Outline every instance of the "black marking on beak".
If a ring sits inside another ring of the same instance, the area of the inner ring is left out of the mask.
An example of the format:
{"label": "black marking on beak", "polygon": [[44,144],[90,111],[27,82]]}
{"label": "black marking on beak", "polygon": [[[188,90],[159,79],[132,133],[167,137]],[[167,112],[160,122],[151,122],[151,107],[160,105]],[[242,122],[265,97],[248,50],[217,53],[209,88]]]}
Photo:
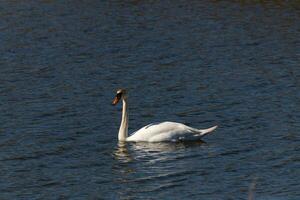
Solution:
{"label": "black marking on beak", "polygon": [[118,93],[113,100],[112,105],[116,105],[120,100],[122,96],[122,93]]}

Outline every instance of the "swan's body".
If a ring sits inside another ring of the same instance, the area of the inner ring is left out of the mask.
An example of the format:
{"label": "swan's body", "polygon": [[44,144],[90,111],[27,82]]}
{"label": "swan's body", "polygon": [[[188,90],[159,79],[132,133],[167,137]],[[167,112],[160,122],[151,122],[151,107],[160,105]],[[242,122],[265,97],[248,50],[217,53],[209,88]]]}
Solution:
{"label": "swan's body", "polygon": [[170,142],[179,141],[185,141],[198,140],[205,135],[211,132],[217,128],[217,126],[202,130],[193,128],[180,123],[174,122],[168,122],[156,123],[150,124],[140,129],[132,134],[128,138],[128,112],[127,97],[126,90],[122,89],[117,91],[117,95],[113,101],[113,105],[116,105],[121,98],[123,100],[122,119],[119,131],[118,137],[119,141],[148,142],[163,142],[172,141]]}
{"label": "swan's body", "polygon": [[202,130],[195,129],[180,123],[172,122],[161,122],[163,123],[158,123],[150,124],[142,128],[135,132],[130,136],[126,138],[126,141],[136,141],[153,142],[174,141],[186,141],[195,140],[199,139],[208,133],[212,131],[218,127],[216,126],[208,129]]}

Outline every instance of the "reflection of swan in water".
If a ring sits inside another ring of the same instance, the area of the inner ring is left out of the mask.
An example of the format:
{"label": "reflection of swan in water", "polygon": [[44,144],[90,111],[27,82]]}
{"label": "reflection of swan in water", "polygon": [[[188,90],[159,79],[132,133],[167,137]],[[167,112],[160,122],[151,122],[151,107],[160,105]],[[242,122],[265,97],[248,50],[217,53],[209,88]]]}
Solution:
{"label": "reflection of swan in water", "polygon": [[185,185],[188,178],[194,176],[196,172],[199,175],[199,169],[197,165],[196,167],[190,166],[186,166],[186,160],[194,160],[194,158],[198,158],[207,153],[204,151],[199,151],[199,147],[207,148],[207,145],[203,145],[204,143],[200,141],[196,141],[192,142],[164,143],[150,143],[146,142],[132,143],[119,142],[115,149],[114,155],[115,161],[113,164],[112,173],[113,181],[121,187],[116,192],[118,196],[122,197],[122,199],[138,199],[136,195],[143,193],[152,193],[154,194],[160,191],[164,191],[168,188],[173,188]]}
{"label": "reflection of swan in water", "polygon": [[[165,142],[157,143],[150,143],[146,142],[132,143],[129,144],[124,142],[119,142],[117,147],[114,153],[114,157],[122,163],[131,163],[135,161],[144,161],[152,163],[159,161],[170,160],[175,159],[182,156],[185,152],[187,148],[197,147],[201,146],[206,143],[200,140],[198,141],[181,142],[175,143],[163,143]],[[174,154],[172,153],[177,152]]]}
{"label": "reflection of swan in water", "polygon": [[119,131],[118,137],[119,141],[123,141],[146,142],[163,142],[185,141],[198,140],[204,136],[211,132],[217,128],[217,126],[212,127],[207,129],[198,129],[190,127],[180,123],[174,122],[168,122],[156,123],[150,124],[138,130],[128,137],[128,114],[127,97],[127,93],[125,89],[121,89],[117,91],[116,96],[111,104],[115,105],[122,99],[123,102],[122,117],[121,125]]}
{"label": "reflection of swan in water", "polygon": [[133,160],[128,151],[127,144],[123,142],[119,142],[118,145],[118,146],[114,153],[115,158],[116,158],[120,161],[121,161],[125,163],[127,162],[131,162]]}
{"label": "reflection of swan in water", "polygon": [[200,145],[205,144],[205,142],[200,140],[196,141],[191,141],[172,143],[167,143],[163,142],[157,143],[146,143],[148,142],[132,143],[131,145],[132,149],[144,152],[145,153],[168,153],[184,149],[195,146],[199,146]]}

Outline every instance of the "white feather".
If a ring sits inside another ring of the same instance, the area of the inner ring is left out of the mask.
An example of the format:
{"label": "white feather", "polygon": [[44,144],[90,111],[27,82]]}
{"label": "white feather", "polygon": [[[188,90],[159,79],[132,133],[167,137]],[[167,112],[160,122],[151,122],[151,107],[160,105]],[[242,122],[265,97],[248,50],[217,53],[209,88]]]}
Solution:
{"label": "white feather", "polygon": [[150,124],[140,129],[127,138],[126,137],[126,141],[143,142],[151,142],[178,141],[182,141],[195,140],[199,139],[217,128],[217,126],[212,127],[208,129],[199,130],[185,125],[180,123],[174,122],[161,122],[163,123],[158,123]]}

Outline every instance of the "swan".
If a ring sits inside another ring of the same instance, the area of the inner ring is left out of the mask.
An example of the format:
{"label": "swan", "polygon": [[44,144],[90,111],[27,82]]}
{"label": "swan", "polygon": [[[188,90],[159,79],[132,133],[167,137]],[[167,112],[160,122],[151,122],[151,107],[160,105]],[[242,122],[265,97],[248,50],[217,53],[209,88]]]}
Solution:
{"label": "swan", "polygon": [[173,122],[167,122],[169,121],[158,123],[153,123],[143,127],[132,134],[128,137],[128,120],[129,122],[128,113],[128,104],[127,100],[128,98],[126,89],[118,89],[111,105],[117,105],[121,99],[123,104],[122,113],[122,117],[121,124],[119,130],[118,136],[118,140],[122,142],[168,142],[185,141],[198,140],[202,137],[211,132],[217,128],[217,125],[207,129],[198,129],[187,126],[181,123]]}

